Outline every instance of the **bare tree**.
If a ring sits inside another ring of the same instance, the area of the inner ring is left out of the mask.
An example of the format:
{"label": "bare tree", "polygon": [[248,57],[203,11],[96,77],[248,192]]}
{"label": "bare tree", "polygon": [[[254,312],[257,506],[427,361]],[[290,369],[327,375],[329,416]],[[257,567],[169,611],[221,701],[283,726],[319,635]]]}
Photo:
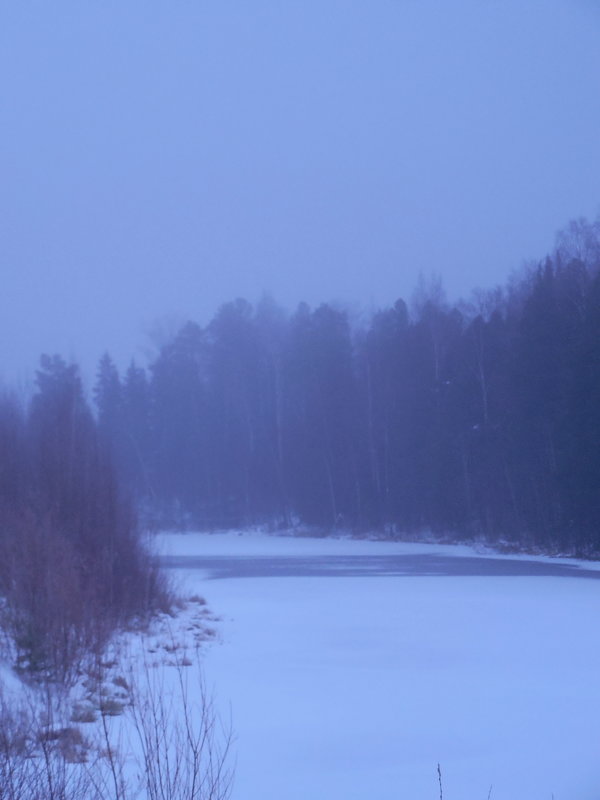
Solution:
{"label": "bare tree", "polygon": [[164,671],[153,669],[146,664],[143,689],[137,684],[132,688],[130,711],[135,731],[132,747],[138,752],[137,760],[143,771],[141,791],[147,800],[227,800],[231,793],[233,774],[231,762],[232,734],[231,725],[224,725],[215,710],[213,699],[208,691],[202,673],[198,668],[195,685],[189,685],[186,669],[179,661],[175,666],[176,673],[175,686],[166,684]]}

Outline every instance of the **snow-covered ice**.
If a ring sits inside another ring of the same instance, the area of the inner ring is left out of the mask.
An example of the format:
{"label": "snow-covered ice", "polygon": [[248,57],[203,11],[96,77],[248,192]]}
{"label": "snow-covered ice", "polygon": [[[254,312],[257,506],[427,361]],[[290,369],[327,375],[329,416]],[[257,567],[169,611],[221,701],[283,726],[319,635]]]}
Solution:
{"label": "snow-covered ice", "polygon": [[[427,800],[438,797],[437,764],[441,764],[445,800],[486,800],[491,788],[491,800],[596,800],[600,795],[600,639],[597,621],[600,610],[600,581],[582,577],[534,576],[366,575],[209,578],[207,571],[181,568],[176,571],[188,589],[204,595],[220,619],[219,642],[205,651],[205,673],[227,718],[231,710],[236,737],[237,765],[233,800],[317,800]],[[156,543],[161,552],[173,556],[310,559],[339,556],[438,555],[450,558],[480,556],[467,547],[252,535],[162,534]]]}

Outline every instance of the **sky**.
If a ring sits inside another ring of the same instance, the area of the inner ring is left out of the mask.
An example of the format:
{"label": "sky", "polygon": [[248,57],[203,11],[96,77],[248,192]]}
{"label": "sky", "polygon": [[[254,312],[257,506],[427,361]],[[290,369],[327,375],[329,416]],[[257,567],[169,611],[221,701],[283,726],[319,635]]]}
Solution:
{"label": "sky", "polygon": [[123,366],[133,357],[142,362],[162,338],[189,317],[205,325],[221,304],[240,296],[255,303],[265,291],[290,310],[299,302],[335,302],[365,314],[412,294],[420,273],[441,275],[450,299],[503,282],[526,261],[541,258],[552,249],[556,231],[578,216],[595,217],[600,209],[600,2],[593,0],[142,0],[0,0],[0,377],[26,383],[43,351],[78,360],[89,379],[105,349]]}

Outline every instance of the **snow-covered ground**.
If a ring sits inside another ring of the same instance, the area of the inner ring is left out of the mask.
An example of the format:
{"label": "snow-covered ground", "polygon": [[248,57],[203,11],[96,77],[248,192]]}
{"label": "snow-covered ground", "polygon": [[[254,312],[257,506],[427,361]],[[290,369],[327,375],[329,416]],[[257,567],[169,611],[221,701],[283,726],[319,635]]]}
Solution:
{"label": "snow-covered ground", "polygon": [[[205,673],[226,718],[231,711],[236,737],[237,765],[233,800],[428,800],[440,797],[436,767],[441,764],[444,800],[599,800],[600,790],[600,581],[588,577],[396,574],[332,575],[236,577],[214,579],[194,561],[194,568],[173,570],[188,592],[202,593],[217,616],[218,642],[205,650]],[[420,555],[468,558],[481,555],[466,547],[231,534],[187,534],[162,534],[157,541],[158,551],[171,556],[203,556],[266,560],[275,558],[301,561],[332,557]]]}

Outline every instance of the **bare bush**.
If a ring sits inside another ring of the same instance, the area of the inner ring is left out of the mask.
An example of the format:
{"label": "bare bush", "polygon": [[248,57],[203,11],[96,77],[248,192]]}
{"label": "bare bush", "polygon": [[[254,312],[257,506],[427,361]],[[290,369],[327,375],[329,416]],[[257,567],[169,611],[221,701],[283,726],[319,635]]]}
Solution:
{"label": "bare bush", "polygon": [[232,733],[231,725],[225,726],[216,713],[213,702],[201,673],[197,674],[197,682],[193,687],[189,685],[185,663],[192,663],[188,658],[175,666],[176,674],[175,686],[166,686],[163,672],[146,667],[143,690],[134,687],[132,692],[131,713],[134,723],[136,744],[139,750],[143,769],[142,790],[147,800],[227,800],[231,792],[233,773],[231,762]]}
{"label": "bare bush", "polygon": [[142,539],[132,504],[119,488],[112,460],[99,441],[97,426],[85,402],[77,369],[56,357],[44,357],[37,375],[38,390],[27,409],[20,406],[16,400],[0,396],[0,591],[3,602],[0,626],[9,636],[11,648],[22,670],[69,684],[77,675],[85,661],[100,652],[116,628],[158,610],[168,609],[171,599],[166,579],[151,559]]}
{"label": "bare bush", "polygon": [[80,558],[70,542],[55,532],[50,531],[47,525],[26,514],[12,525],[11,536],[6,536],[1,548],[3,571],[2,587],[5,599],[1,621],[4,629],[11,637],[16,663],[19,669],[39,678],[55,678],[67,685],[75,679],[86,661],[104,647],[111,632],[110,620],[97,613],[97,591],[93,581],[85,580],[80,565]]}
{"label": "bare bush", "polygon": [[119,715],[113,718],[111,700],[105,693],[101,676],[96,685],[98,716],[87,720],[84,732],[68,713],[68,696],[57,687],[23,689],[20,700],[0,694],[0,800],[227,800],[230,795],[233,773],[231,762],[232,730],[221,723],[199,671],[197,684],[188,685],[186,670],[180,665],[173,670],[145,665],[139,680],[119,681],[119,689],[127,692],[127,701],[119,704]]}
{"label": "bare bush", "polygon": [[10,701],[0,693],[0,800],[105,800],[95,790],[87,769],[82,763],[87,747],[79,730],[71,727],[67,728],[54,727],[51,707],[30,703]]}

